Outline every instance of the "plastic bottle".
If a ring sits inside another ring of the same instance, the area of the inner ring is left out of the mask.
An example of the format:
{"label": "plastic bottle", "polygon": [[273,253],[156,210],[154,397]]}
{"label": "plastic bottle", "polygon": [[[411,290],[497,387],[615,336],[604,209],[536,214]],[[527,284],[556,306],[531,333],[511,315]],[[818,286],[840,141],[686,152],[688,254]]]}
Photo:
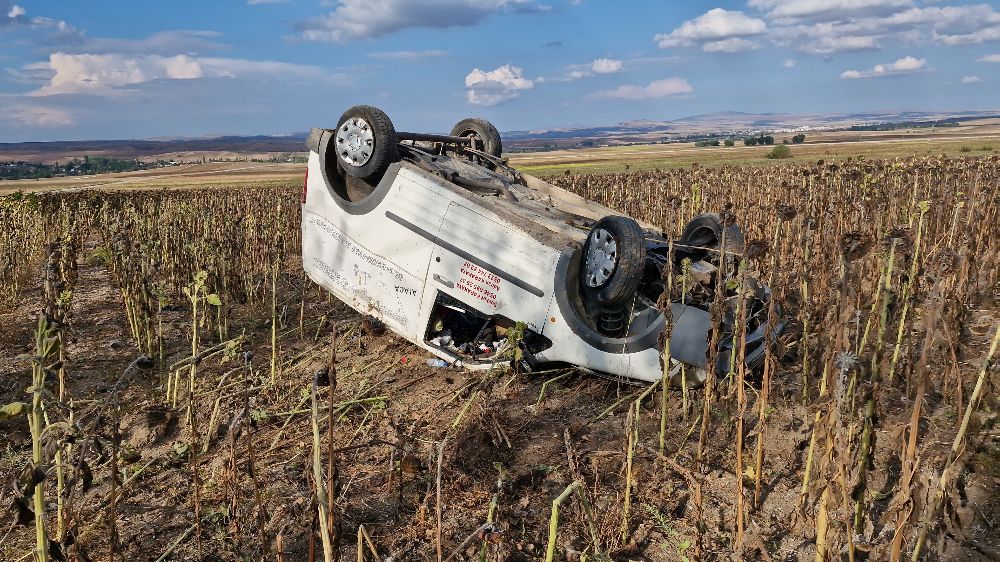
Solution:
{"label": "plastic bottle", "polygon": [[427,359],[426,364],[431,367],[440,368],[447,367],[449,363],[439,358]]}

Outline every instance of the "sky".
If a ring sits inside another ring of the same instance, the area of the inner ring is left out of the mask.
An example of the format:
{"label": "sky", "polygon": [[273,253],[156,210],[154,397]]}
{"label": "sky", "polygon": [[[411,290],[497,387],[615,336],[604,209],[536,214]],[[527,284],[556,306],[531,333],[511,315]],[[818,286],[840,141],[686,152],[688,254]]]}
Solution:
{"label": "sky", "polygon": [[904,110],[1000,110],[1000,2],[970,3],[948,0],[751,0],[728,2],[633,0],[233,0],[151,2],[131,0],[76,1],[0,0],[0,142],[214,136],[229,134],[287,134],[334,126],[344,109],[359,103],[384,108],[399,131],[446,132],[463,117],[478,116],[491,120],[501,131],[605,125],[631,120],[665,120],[720,111],[803,113],[839,113]]}

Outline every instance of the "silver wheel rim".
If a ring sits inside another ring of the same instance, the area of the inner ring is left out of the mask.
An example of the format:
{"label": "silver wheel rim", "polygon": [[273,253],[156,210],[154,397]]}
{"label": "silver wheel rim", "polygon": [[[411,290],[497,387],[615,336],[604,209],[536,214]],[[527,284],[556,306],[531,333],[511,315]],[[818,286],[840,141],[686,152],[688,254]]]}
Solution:
{"label": "silver wheel rim", "polygon": [[590,288],[597,288],[603,286],[614,273],[617,261],[617,244],[611,233],[604,229],[599,228],[593,231],[590,235],[585,267],[586,273],[585,281]]}
{"label": "silver wheel rim", "polygon": [[336,144],[337,153],[344,162],[353,166],[358,167],[365,165],[371,158],[374,152],[375,141],[371,126],[361,117],[352,117],[343,123],[337,131],[335,144]]}

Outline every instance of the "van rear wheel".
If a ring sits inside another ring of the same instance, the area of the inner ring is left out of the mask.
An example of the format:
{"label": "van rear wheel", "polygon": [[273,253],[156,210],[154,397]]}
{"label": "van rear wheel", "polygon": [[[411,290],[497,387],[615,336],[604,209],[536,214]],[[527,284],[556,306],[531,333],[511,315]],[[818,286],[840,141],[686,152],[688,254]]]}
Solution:
{"label": "van rear wheel", "polygon": [[383,111],[373,106],[359,105],[350,108],[343,114],[338,122],[333,141],[339,164],[347,175],[376,183],[390,164],[398,160],[398,139],[392,122]]}
{"label": "van rear wheel", "polygon": [[477,118],[466,118],[457,123],[452,129],[450,135],[462,137],[473,137],[472,148],[479,150],[497,158],[501,157],[502,151],[502,144],[500,134],[494,125],[485,119]]}

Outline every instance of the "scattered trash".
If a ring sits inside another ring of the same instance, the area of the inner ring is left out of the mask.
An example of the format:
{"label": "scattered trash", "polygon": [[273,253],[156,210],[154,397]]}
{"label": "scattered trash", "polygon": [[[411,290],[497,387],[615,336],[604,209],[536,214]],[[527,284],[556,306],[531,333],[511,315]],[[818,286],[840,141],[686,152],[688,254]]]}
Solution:
{"label": "scattered trash", "polygon": [[449,366],[448,362],[438,358],[435,358],[426,360],[426,364],[431,367],[439,368],[443,368]]}
{"label": "scattered trash", "polygon": [[448,330],[444,330],[442,335],[433,338],[429,341],[434,345],[441,346],[447,346],[451,345],[453,340]]}

